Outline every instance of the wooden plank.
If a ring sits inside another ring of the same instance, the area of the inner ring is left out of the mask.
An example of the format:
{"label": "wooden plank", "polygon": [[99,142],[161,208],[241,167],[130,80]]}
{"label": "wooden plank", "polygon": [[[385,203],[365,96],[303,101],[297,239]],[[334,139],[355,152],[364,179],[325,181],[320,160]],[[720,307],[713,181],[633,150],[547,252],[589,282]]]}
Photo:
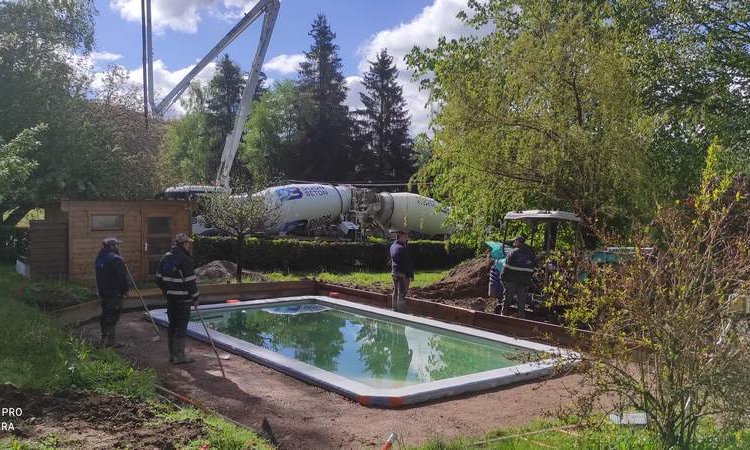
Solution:
{"label": "wooden plank", "polygon": [[35,273],[43,273],[52,271],[54,272],[61,271],[66,271],[67,268],[65,264],[57,264],[53,262],[42,261],[38,261],[32,260],[30,264]]}
{"label": "wooden plank", "polygon": [[[542,342],[568,348],[587,349],[593,332],[583,330],[575,330],[574,332],[563,326],[488,313],[407,297],[407,303],[410,314],[429,317],[483,329],[515,337]],[[318,282],[318,290],[321,295],[325,295],[331,292],[336,292],[336,297],[356,302],[384,308],[390,307],[390,296],[328,283]]]}
{"label": "wooden plank", "polygon": [[560,346],[572,348],[588,348],[593,333],[585,330],[577,330],[573,332],[564,326],[500,315],[476,311],[474,326],[481,328],[520,338],[540,341],[547,343],[553,343]]}
{"label": "wooden plank", "polygon": [[390,302],[391,296],[387,294],[383,294],[335,284],[317,281],[316,284],[319,289],[354,295],[359,297]]}
{"label": "wooden plank", "polygon": [[32,255],[53,255],[57,256],[62,255],[66,255],[67,251],[66,252],[66,247],[50,247],[34,246],[29,248],[29,253]]}
{"label": "wooden plank", "polygon": [[390,308],[391,304],[391,295],[376,293],[334,284],[322,282],[317,282],[317,287],[319,295],[325,295],[337,298],[342,298],[360,303],[383,308]]}
{"label": "wooden plank", "polygon": [[66,243],[67,231],[63,232],[56,230],[51,231],[49,230],[34,230],[33,232],[29,232],[29,238],[35,238],[40,240],[49,241],[60,239]]}
{"label": "wooden plank", "polygon": [[51,259],[63,257],[67,254],[66,253],[65,248],[54,248],[56,249],[48,248],[31,248],[30,251],[30,256],[33,258],[44,258]]}
{"label": "wooden plank", "polygon": [[[296,295],[316,295],[316,285],[314,281],[310,280],[300,280],[298,281],[272,282],[248,283],[216,284],[199,284],[198,287],[202,297],[208,295],[223,296],[227,298],[242,298],[253,295],[261,295],[269,297],[280,296],[279,293],[288,292],[296,292]],[[155,288],[150,289],[141,289],[140,292],[144,298],[149,298],[162,297],[161,289]]]}
{"label": "wooden plank", "polygon": [[471,310],[437,303],[428,301],[411,298],[407,298],[407,306],[409,313],[429,317],[460,324],[467,325],[474,325],[474,315],[475,311]]}
{"label": "wooden plank", "polygon": [[29,248],[44,249],[48,248],[55,249],[66,249],[68,248],[65,237],[58,239],[43,240],[39,239],[34,239],[34,237],[30,237],[30,243]]}
{"label": "wooden plank", "polygon": [[44,238],[48,236],[52,236],[56,237],[65,236],[67,233],[67,229],[37,229],[35,228],[30,230],[29,234],[38,238]]}
{"label": "wooden plank", "polygon": [[47,234],[42,234],[38,235],[33,235],[29,236],[31,245],[38,246],[67,246],[67,242],[66,235],[62,234],[58,236],[54,236]]}
{"label": "wooden plank", "polygon": [[67,229],[67,223],[63,222],[58,222],[36,221],[32,221],[30,224],[30,230],[63,230]]}

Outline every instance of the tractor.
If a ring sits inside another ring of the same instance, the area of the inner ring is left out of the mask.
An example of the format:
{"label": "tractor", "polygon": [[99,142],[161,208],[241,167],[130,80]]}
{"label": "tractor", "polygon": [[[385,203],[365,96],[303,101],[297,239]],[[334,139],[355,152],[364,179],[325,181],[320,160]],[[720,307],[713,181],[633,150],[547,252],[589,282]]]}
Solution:
{"label": "tractor", "polygon": [[[580,218],[572,212],[549,210],[519,210],[509,212],[504,216],[502,241],[486,241],[493,259],[495,268],[501,273],[508,252],[512,247],[512,242],[515,237],[522,234],[526,236],[526,243],[533,250],[539,261],[526,305],[526,313],[535,316],[559,316],[564,308],[564,305],[550,305],[545,302],[544,287],[551,277],[558,269],[558,262],[555,256],[566,255],[573,263],[570,283],[582,275],[578,273],[579,247],[581,241]],[[560,249],[562,241],[567,245],[567,249]],[[508,305],[513,310],[516,305]],[[501,299],[504,293],[500,293]]]}

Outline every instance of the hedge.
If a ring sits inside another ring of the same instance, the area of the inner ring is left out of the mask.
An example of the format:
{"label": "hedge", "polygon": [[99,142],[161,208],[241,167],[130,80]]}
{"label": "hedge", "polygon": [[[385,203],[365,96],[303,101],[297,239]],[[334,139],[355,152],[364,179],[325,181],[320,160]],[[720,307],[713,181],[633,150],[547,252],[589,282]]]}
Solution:
{"label": "hedge", "polygon": [[[390,262],[388,248],[391,243],[384,241],[352,242],[313,241],[286,239],[269,239],[247,238],[244,256],[245,269],[267,271],[320,271],[347,272],[355,270],[372,271],[386,271],[390,269]],[[438,241],[409,241],[409,248],[416,269],[447,269],[475,255],[474,248]],[[214,260],[236,260],[236,240],[228,237],[197,237],[194,245],[196,264],[201,265]]]}
{"label": "hedge", "polygon": [[26,256],[28,248],[28,228],[24,228],[8,226],[2,226],[0,229],[0,262],[15,262],[16,258],[20,255]]}

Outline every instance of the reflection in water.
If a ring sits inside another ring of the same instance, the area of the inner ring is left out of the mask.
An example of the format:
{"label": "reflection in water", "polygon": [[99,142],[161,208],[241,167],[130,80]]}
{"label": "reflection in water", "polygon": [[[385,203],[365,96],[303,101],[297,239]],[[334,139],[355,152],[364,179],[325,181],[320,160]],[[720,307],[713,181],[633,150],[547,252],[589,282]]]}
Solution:
{"label": "reflection in water", "polygon": [[406,379],[414,352],[409,348],[408,341],[404,332],[404,327],[382,321],[364,320],[356,338],[359,345],[358,354],[364,362],[366,367],[374,378],[387,378],[399,380]]}
{"label": "reflection in water", "polygon": [[206,321],[213,328],[221,332],[321,368],[375,387],[396,387],[438,380],[515,365],[510,358],[521,350],[512,346],[432,328],[411,326],[313,304],[302,304],[259,309],[250,308],[216,312],[206,315]]}

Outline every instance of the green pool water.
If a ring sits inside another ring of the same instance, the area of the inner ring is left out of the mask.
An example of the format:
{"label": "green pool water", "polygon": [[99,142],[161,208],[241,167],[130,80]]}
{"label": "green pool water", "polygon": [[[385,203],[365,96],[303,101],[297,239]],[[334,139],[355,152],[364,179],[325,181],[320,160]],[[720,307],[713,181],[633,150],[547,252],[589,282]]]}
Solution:
{"label": "green pool water", "polygon": [[421,325],[392,322],[386,317],[369,316],[313,303],[302,303],[291,305],[211,311],[203,313],[209,327],[226,334],[376,388],[395,388],[512,366],[520,364],[519,356],[530,350],[488,340]]}

